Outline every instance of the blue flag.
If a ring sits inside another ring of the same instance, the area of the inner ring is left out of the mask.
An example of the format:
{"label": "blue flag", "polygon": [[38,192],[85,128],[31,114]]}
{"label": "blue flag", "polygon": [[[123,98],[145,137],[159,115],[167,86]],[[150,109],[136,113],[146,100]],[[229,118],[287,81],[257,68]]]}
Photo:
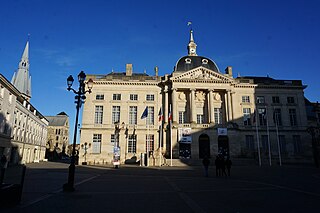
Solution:
{"label": "blue flag", "polygon": [[147,118],[148,114],[148,107],[146,107],[142,115],[141,114],[141,119]]}

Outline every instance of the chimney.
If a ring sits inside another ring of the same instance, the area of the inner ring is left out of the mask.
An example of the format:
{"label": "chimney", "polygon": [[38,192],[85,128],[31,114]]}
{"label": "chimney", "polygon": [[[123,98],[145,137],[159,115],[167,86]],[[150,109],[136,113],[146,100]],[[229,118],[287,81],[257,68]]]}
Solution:
{"label": "chimney", "polygon": [[226,74],[231,77],[233,76],[232,72],[232,68],[233,67],[229,66],[225,69]]}
{"label": "chimney", "polygon": [[158,66],[155,66],[154,70],[155,72],[155,76],[158,76]]}
{"label": "chimney", "polygon": [[133,69],[133,65],[131,64],[126,64],[126,76],[132,76]]}

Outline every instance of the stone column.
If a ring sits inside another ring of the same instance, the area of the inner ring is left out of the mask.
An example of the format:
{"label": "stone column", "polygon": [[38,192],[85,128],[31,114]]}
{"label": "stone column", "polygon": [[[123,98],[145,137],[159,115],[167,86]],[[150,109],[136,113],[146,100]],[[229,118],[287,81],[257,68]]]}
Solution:
{"label": "stone column", "polygon": [[226,91],[224,94],[224,101],[225,115],[225,121],[228,122],[229,120],[228,104],[228,94]]}
{"label": "stone column", "polygon": [[209,91],[209,105],[208,103],[209,107],[209,110],[208,110],[210,113],[210,118],[209,123],[214,123],[214,111],[213,100],[214,102],[213,91],[215,90],[211,89]]}
{"label": "stone column", "polygon": [[233,117],[232,119],[232,114],[231,110],[232,112],[231,105],[231,90],[227,90],[227,96],[228,110],[228,120],[231,121],[232,121]]}
{"label": "stone column", "polygon": [[230,104],[231,118],[233,122],[234,120],[234,111],[233,100],[233,96],[234,92],[230,92]]}
{"label": "stone column", "polygon": [[168,123],[168,110],[169,106],[168,93],[168,86],[165,86],[164,93],[165,97],[164,110],[164,120],[167,125]]}
{"label": "stone column", "polygon": [[177,99],[176,101],[177,94],[177,90],[176,88],[172,88],[172,112],[171,111],[172,115],[172,121],[173,123],[177,123],[177,101],[176,103]]}
{"label": "stone column", "polygon": [[190,101],[191,117],[190,115],[191,121],[190,119],[191,123],[196,123],[196,112],[195,108],[196,110],[195,103],[195,89],[189,89],[191,90],[190,97]]}

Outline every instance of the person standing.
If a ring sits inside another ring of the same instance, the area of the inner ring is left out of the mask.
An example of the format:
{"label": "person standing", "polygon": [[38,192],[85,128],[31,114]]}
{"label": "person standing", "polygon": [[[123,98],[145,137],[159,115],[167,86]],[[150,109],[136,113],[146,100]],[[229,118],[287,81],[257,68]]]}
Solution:
{"label": "person standing", "polygon": [[216,156],[215,163],[216,171],[216,175],[217,177],[220,176],[220,163],[219,156]]}
{"label": "person standing", "polygon": [[221,176],[227,176],[226,169],[226,161],[225,161],[223,156],[221,156],[220,159]]}
{"label": "person standing", "polygon": [[230,172],[232,164],[232,160],[231,162],[230,157],[228,157],[225,163],[226,165],[227,170],[228,172],[228,176],[230,176]]}
{"label": "person standing", "polygon": [[4,178],[5,170],[7,167],[7,159],[5,155],[2,155],[0,162],[1,171],[0,178],[0,187],[3,183]]}
{"label": "person standing", "polygon": [[208,168],[210,164],[210,161],[208,157],[206,156],[205,156],[202,161],[204,167],[205,173],[205,177],[208,177]]}

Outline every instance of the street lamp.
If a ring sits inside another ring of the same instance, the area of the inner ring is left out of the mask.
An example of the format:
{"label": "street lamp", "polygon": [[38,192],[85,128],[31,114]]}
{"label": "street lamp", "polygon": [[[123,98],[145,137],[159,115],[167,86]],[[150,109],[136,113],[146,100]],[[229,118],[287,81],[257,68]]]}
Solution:
{"label": "street lamp", "polygon": [[69,91],[73,91],[76,95],[75,97],[76,101],[75,100],[76,106],[76,118],[74,131],[73,146],[71,160],[69,168],[68,181],[68,182],[63,185],[63,191],[67,192],[71,192],[75,190],[74,187],[75,164],[76,143],[77,131],[78,122],[79,110],[80,109],[83,102],[86,98],[85,94],[88,92],[90,94],[93,86],[93,80],[89,79],[87,83],[88,90],[86,92],[85,87],[85,83],[86,75],[83,70],[78,74],[78,78],[79,86],[78,91],[77,91],[71,87],[74,81],[74,80],[71,74],[67,79],[67,86],[68,86],[67,90]]}
{"label": "street lamp", "polygon": [[119,122],[116,122],[115,125],[115,139],[114,148],[113,165],[116,167],[114,168],[119,168],[120,162],[120,140],[119,142],[120,136],[120,130],[124,128],[125,124],[126,123],[122,122],[121,127]]}
{"label": "street lamp", "polygon": [[82,165],[87,165],[86,158],[87,150],[91,147],[91,143],[88,144],[86,141],[84,144],[81,144],[81,148],[84,149],[84,162],[82,162]]}

